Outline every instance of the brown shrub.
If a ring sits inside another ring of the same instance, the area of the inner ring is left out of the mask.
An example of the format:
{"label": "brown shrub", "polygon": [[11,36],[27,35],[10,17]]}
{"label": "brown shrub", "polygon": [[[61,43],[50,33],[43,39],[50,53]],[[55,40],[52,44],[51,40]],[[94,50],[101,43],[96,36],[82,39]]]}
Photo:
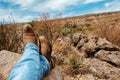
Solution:
{"label": "brown shrub", "polygon": [[16,27],[17,29],[17,24],[3,24],[6,22],[2,22],[2,24],[0,24],[0,50],[6,50],[15,52],[20,53],[21,53],[22,49],[22,38],[21,34],[17,32]]}
{"label": "brown shrub", "polygon": [[95,33],[99,36],[103,38],[105,38],[109,41],[116,45],[120,46],[120,24],[119,23],[120,21],[115,21],[110,19],[106,19],[104,20],[99,20],[97,26],[96,31],[95,29]]}
{"label": "brown shrub", "polygon": [[35,21],[31,22],[34,24],[32,24],[35,30],[38,35],[38,36],[43,35],[45,35],[47,37],[51,44],[53,44],[55,40],[59,37],[61,33],[60,34],[61,30],[60,27],[62,26],[60,25],[61,23],[59,18],[54,20],[50,20],[50,14],[46,13],[42,14],[40,17],[40,21]]}
{"label": "brown shrub", "polygon": [[80,75],[89,73],[89,67],[90,65],[89,64],[85,64],[84,62],[84,58],[72,53],[69,53],[68,58],[68,62],[69,60],[68,65],[69,66],[67,72],[68,70],[67,74],[75,76],[73,75],[76,75],[80,74]]}

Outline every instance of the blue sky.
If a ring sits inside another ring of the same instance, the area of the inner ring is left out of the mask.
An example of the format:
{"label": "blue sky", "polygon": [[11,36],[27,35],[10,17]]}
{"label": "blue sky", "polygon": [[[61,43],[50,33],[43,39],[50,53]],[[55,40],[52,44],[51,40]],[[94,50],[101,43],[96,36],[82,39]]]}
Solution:
{"label": "blue sky", "polygon": [[95,13],[99,13],[113,11],[120,11],[120,0],[0,0],[0,20],[6,19],[4,20],[8,20],[12,19],[10,18],[11,14],[14,18],[16,22],[26,22],[34,20],[39,18],[39,15],[43,13],[49,13],[52,17],[52,18],[56,16],[60,13],[62,14],[62,17],[66,17],[82,15],[87,14]]}

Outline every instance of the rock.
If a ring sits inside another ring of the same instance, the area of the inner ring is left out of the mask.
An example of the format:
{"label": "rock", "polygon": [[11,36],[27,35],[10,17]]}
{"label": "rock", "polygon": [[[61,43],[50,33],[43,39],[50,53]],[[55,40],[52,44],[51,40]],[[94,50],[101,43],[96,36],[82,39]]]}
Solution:
{"label": "rock", "polygon": [[[120,64],[120,49],[119,47],[114,45],[105,39],[104,39],[97,37],[90,37],[88,40],[88,37],[79,33],[75,33],[73,36],[73,44],[75,44],[71,46],[71,51],[74,55],[77,54],[77,56],[85,58],[84,59],[83,64],[87,64],[88,65],[87,68],[89,68],[84,71],[80,70],[85,74],[81,74],[81,73],[76,75],[72,77],[68,74],[67,73],[65,77],[63,78],[66,80],[74,80],[72,79],[81,80],[101,80],[105,79],[110,80],[119,80],[120,78],[120,66],[119,68]],[[70,54],[65,54],[67,55],[61,55],[65,57],[60,60],[63,60],[63,63],[67,58],[67,56],[65,56]],[[65,43],[63,42],[68,43],[64,41],[68,41],[66,40],[61,42]],[[59,61],[58,59],[57,63]]]}
{"label": "rock", "polygon": [[55,41],[54,45],[55,44],[63,45],[70,46],[71,42],[71,38],[69,37],[65,37],[63,38],[59,38]]}
{"label": "rock", "polygon": [[69,37],[65,37],[64,39],[63,37],[64,44],[69,47],[71,44],[71,38]]}
{"label": "rock", "polygon": [[100,50],[104,50],[113,51],[120,51],[120,48],[119,47],[114,45],[108,41],[104,38],[105,39],[99,38],[97,42],[98,47],[99,45]]}
{"label": "rock", "polygon": [[[10,52],[5,50],[1,50],[3,51],[0,51],[0,73],[1,75],[0,80],[4,80],[8,80],[9,75],[11,70],[13,66],[13,64],[14,66],[19,59],[20,59],[21,55],[16,53]],[[1,79],[1,78],[2,78],[3,79]]]}
{"label": "rock", "polygon": [[112,64],[120,67],[120,51],[109,51],[101,50],[95,54],[95,58],[96,56],[97,58],[108,62]]}
{"label": "rock", "polygon": [[116,75],[109,79],[110,80],[120,80],[120,74]]}
{"label": "rock", "polygon": [[84,53],[84,56],[87,57],[94,57],[94,54],[99,51],[101,50],[114,51],[120,51],[120,48],[119,47],[114,45],[105,39],[104,39],[97,37],[90,37],[88,41],[86,42],[84,41],[88,38],[85,39],[83,38],[84,36],[77,42],[76,46],[77,44],[77,49],[82,53]]}
{"label": "rock", "polygon": [[[19,54],[12,52],[4,50],[0,51],[0,80],[8,80],[9,75],[12,68],[18,61],[21,57],[21,54]],[[61,73],[58,68],[56,68],[52,70],[48,75],[49,76],[46,76],[44,80],[63,80],[62,77]]]}
{"label": "rock", "polygon": [[63,80],[62,74],[59,69],[59,68],[56,67],[52,70],[51,71],[43,80]]}
{"label": "rock", "polygon": [[85,43],[84,39],[81,39],[78,43],[76,47],[77,47],[78,51]]}
{"label": "rock", "polygon": [[76,55],[80,57],[84,57],[84,52],[83,54],[78,51],[78,49],[77,49],[73,46],[71,46],[71,52],[72,52]]}
{"label": "rock", "polygon": [[83,39],[79,41],[77,45],[77,49],[79,50],[84,44],[84,40]]}
{"label": "rock", "polygon": [[[116,80],[118,79],[120,79],[120,76],[117,74],[120,74],[120,69],[115,67],[104,61],[102,61],[98,59],[93,58],[90,62],[90,66],[89,69],[92,74],[97,77],[101,79],[111,79],[115,80],[114,78],[118,78]],[[115,76],[116,76],[117,77],[115,77]]]}
{"label": "rock", "polygon": [[87,36],[79,33],[75,33],[72,38],[72,39],[74,46],[77,46],[78,42],[83,39],[84,42],[87,42],[88,40]]}
{"label": "rock", "polygon": [[59,38],[55,41],[58,42],[62,41],[62,38]]}
{"label": "rock", "polygon": [[98,78],[93,76],[92,74],[85,74],[83,75],[77,75],[76,77],[72,77],[67,75],[64,77],[64,80],[98,80]]}
{"label": "rock", "polygon": [[[96,80],[102,79],[117,80],[119,80],[120,76],[120,75],[117,74],[120,74],[120,49],[119,47],[114,45],[105,39],[104,39],[97,37],[90,37],[87,42],[85,42],[83,37],[84,35],[77,34],[77,36],[74,36],[74,41],[76,49],[78,49],[80,55],[80,52],[85,58],[86,56],[85,60],[88,59],[88,61],[91,57],[93,58],[90,62],[89,60],[90,65],[89,69],[90,71],[94,76],[95,78],[95,76],[99,78]],[[83,79],[86,77],[82,78]],[[88,80],[90,79],[85,79]]]}
{"label": "rock", "polygon": [[86,58],[87,57],[93,57],[98,48],[97,44],[95,43],[97,42],[96,39],[98,38],[94,37],[96,38],[93,37],[91,38],[90,39],[85,45],[84,43],[84,46],[78,51],[86,53],[84,54]]}
{"label": "rock", "polygon": [[71,76],[67,75],[66,74],[63,80],[75,80],[75,78]]}
{"label": "rock", "polygon": [[79,33],[75,33],[73,36],[72,40],[73,40],[74,45],[77,45],[78,41],[79,43],[80,38],[80,34]]}
{"label": "rock", "polygon": [[99,79],[91,74],[83,74],[85,75],[81,75],[78,79],[79,80],[97,80]]}
{"label": "rock", "polygon": [[64,62],[66,56],[62,53],[61,52],[53,51],[52,54],[53,58],[54,56],[56,60],[56,64],[58,65],[62,65]]}
{"label": "rock", "polygon": [[93,36],[89,39],[96,44],[98,42],[99,38],[95,36]]}

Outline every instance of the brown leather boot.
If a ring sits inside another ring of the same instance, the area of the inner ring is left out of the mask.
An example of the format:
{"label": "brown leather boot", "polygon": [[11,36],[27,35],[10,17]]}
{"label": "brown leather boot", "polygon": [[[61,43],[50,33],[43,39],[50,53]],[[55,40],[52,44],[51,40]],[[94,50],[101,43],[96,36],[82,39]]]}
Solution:
{"label": "brown leather boot", "polygon": [[41,45],[41,51],[40,49],[41,54],[45,56],[48,60],[50,64],[50,68],[52,69],[56,66],[55,65],[52,55],[51,57],[52,48],[50,43],[46,37],[44,36],[43,36],[39,37],[39,38]]}
{"label": "brown leather boot", "polygon": [[30,26],[32,25],[26,24],[23,29],[23,41],[25,46],[27,43],[33,43],[37,45],[37,40],[34,32],[32,27]]}

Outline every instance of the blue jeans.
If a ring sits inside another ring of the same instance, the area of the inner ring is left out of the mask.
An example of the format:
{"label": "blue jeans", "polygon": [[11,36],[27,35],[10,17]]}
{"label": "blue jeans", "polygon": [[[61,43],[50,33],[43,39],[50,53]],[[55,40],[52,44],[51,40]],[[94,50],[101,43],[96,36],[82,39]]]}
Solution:
{"label": "blue jeans", "polygon": [[9,80],[42,80],[44,76],[46,76],[50,70],[50,66],[48,61],[44,56],[39,54],[39,50],[37,46],[36,45],[32,43],[28,43],[25,47],[25,49],[22,57],[19,61],[13,68],[10,74]]}

